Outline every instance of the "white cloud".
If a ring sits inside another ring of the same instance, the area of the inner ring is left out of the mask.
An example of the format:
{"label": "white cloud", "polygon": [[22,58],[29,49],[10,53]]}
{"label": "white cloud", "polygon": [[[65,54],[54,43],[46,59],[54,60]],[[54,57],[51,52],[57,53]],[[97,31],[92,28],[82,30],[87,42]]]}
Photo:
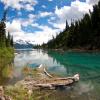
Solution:
{"label": "white cloud", "polygon": [[32,14],[27,15],[29,16],[29,19],[33,19],[36,18],[36,15]]}
{"label": "white cloud", "polygon": [[46,6],[44,5],[42,5],[42,8],[46,8]]}
{"label": "white cloud", "polygon": [[36,19],[37,16],[33,14],[29,14],[28,17],[28,19],[19,19],[22,25],[22,26],[27,27],[28,25],[32,25]]}
{"label": "white cloud", "polygon": [[53,26],[56,28],[60,29],[62,32],[64,28],[65,30],[65,25],[66,27],[65,23],[60,23],[62,24],[58,23],[53,23]]}
{"label": "white cloud", "polygon": [[27,5],[26,3],[25,8],[27,11],[32,11],[33,10],[34,12],[34,9],[32,5],[28,4]]}
{"label": "white cloud", "polygon": [[[48,40],[52,39],[52,36],[56,36],[56,33],[58,33],[64,29],[65,28],[65,24],[66,20],[67,19],[70,24],[71,19],[75,19],[75,20],[79,19],[83,17],[83,14],[88,13],[90,8],[91,11],[93,9],[92,4],[98,2],[95,0],[96,1],[90,0],[85,1],[87,2],[81,2],[78,0],[75,1],[71,2],[71,5],[70,6],[66,6],[59,8],[56,6],[56,8],[54,14],[51,12],[41,12],[37,15],[31,14],[28,15],[28,19],[16,19],[11,22],[7,22],[7,29],[14,37],[14,41],[21,40],[19,39],[26,41],[34,41],[34,44],[40,44],[48,42]],[[24,9],[27,9],[29,11],[34,10],[33,6],[34,2],[32,5],[33,0],[8,0],[7,6],[12,6],[12,8],[15,8],[19,10],[24,7]],[[54,28],[49,27],[45,25],[39,25],[39,23],[36,23],[35,20],[37,20],[39,18],[44,17],[48,17],[46,16],[50,16],[50,19],[48,19],[48,23],[52,25],[53,25]],[[40,29],[41,29],[41,31],[37,31],[33,33],[31,32],[32,33],[27,33],[23,31],[21,26],[23,26],[27,27],[29,25],[33,26],[31,27],[36,27]],[[23,2],[26,3],[24,2],[29,2],[28,4],[24,5],[20,4],[19,1]],[[6,2],[6,0],[2,0],[2,2]],[[21,15],[20,11],[19,14],[20,15]],[[48,0],[51,1],[53,0]],[[56,21],[58,22],[55,22]]]}
{"label": "white cloud", "polygon": [[50,16],[54,13],[50,12],[40,12],[39,17],[43,17]]}
{"label": "white cloud", "polygon": [[52,39],[52,36],[56,36],[56,33],[59,32],[59,29],[53,29],[47,26],[41,26],[39,27],[43,30],[41,31],[35,32],[34,37],[33,37],[35,42],[33,43],[38,44],[47,43],[48,41],[48,40]]}
{"label": "white cloud", "polygon": [[29,10],[27,11],[35,9],[32,7],[37,4],[37,1],[35,0],[2,0],[0,1],[4,3],[6,8],[9,7],[11,7],[15,9],[20,10],[21,8],[24,9]]}
{"label": "white cloud", "polygon": [[52,1],[54,0],[47,0],[51,2]]}
{"label": "white cloud", "polygon": [[27,34],[23,31],[21,25],[22,27],[21,23],[22,25],[21,21],[16,19],[17,20],[13,20],[11,23],[9,22],[6,23],[7,28],[6,26],[7,30],[8,31],[9,31],[12,36],[13,34],[14,40],[15,41],[16,41],[20,39],[25,40],[31,40],[32,36],[31,38],[31,34]]}
{"label": "white cloud", "polygon": [[8,22],[6,24],[7,31],[12,32],[20,32],[21,30],[21,25],[20,21],[16,20],[13,20],[12,23]]}
{"label": "white cloud", "polygon": [[23,31],[21,25],[22,27],[22,21],[17,19],[15,21],[14,19],[11,23],[9,22],[6,23],[7,28],[7,32],[8,30],[12,36],[13,34],[14,40],[15,41],[19,40],[28,41],[34,41],[34,44],[38,44],[47,43],[49,39],[50,40],[54,34],[55,37],[56,35],[56,33],[60,30],[58,29],[53,29],[47,26],[40,25],[37,23],[33,23],[32,25],[33,27],[37,27],[41,29],[41,31],[39,31],[32,33],[27,33]]}
{"label": "white cloud", "polygon": [[81,18],[84,16],[82,15],[89,12],[89,8],[91,11],[93,9],[92,5],[89,5],[89,4],[85,2],[80,2],[79,0],[75,0],[77,1],[71,2],[71,6],[65,6],[61,8],[58,8],[56,5],[55,13],[58,17],[59,19],[59,23],[64,23],[66,20],[67,19],[70,24],[71,19],[72,19],[76,20]]}
{"label": "white cloud", "polygon": [[39,24],[37,23],[32,23],[31,26],[34,27],[39,27]]}
{"label": "white cloud", "polygon": [[92,4],[93,5],[98,3],[100,1],[98,0],[87,0],[85,1],[89,4]]}

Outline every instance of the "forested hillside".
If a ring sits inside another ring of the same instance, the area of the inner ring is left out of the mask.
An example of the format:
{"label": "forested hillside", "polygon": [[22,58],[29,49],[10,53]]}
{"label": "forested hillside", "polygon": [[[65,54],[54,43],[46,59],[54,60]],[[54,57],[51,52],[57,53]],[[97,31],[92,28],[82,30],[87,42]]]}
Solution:
{"label": "forested hillside", "polygon": [[89,14],[85,14],[81,20],[78,20],[70,23],[72,24],[70,25],[69,26],[66,20],[66,26],[65,30],[58,35],[47,43],[48,44],[43,44],[42,46],[43,48],[58,49],[68,49],[73,48],[71,49],[75,48],[78,49],[76,48],[91,50],[100,49],[100,1],[99,1],[98,5],[94,5],[93,8],[93,12],[89,11],[91,12]]}

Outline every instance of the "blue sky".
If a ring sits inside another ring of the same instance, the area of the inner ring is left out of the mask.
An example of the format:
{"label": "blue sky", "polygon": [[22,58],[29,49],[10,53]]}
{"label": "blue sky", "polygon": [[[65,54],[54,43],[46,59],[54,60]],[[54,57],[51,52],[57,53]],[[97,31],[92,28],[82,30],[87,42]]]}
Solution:
{"label": "blue sky", "polygon": [[0,0],[0,18],[1,20],[4,9],[9,8],[7,15],[7,22],[6,20],[7,31],[9,31],[12,36],[13,34],[14,40],[14,41],[18,41],[21,40],[25,42],[25,41],[29,41],[34,44],[40,44],[48,42],[48,40],[52,39],[52,36],[56,36],[59,32],[63,31],[65,27],[65,25],[66,19],[70,25],[71,19],[77,20],[82,18],[84,14],[89,12],[89,8],[92,12],[93,7],[91,7],[99,1],[100,0]]}

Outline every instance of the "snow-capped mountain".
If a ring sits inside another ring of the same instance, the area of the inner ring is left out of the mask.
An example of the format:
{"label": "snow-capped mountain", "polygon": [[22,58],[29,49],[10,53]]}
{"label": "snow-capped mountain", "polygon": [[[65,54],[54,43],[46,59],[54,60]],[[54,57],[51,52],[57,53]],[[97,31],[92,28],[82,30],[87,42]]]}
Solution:
{"label": "snow-capped mountain", "polygon": [[16,40],[18,41],[14,42],[14,48],[17,49],[24,49],[29,48],[33,48],[33,42],[35,41],[28,41],[20,40]]}

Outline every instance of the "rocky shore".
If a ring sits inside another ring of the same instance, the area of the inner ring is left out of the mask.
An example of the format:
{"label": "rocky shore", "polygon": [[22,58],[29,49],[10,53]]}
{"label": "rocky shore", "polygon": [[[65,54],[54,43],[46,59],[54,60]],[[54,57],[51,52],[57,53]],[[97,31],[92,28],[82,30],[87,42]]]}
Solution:
{"label": "rocky shore", "polygon": [[28,68],[28,67],[23,70],[26,71],[29,73],[32,72],[30,73],[35,74],[33,75],[27,76],[26,78],[18,82],[13,86],[6,86],[4,90],[3,86],[0,86],[0,100],[12,100],[10,96],[7,96],[8,94],[13,95],[17,96],[15,95],[19,93],[22,94],[24,96],[23,94],[26,94],[26,97],[28,97],[28,100],[29,100],[29,99],[33,93],[33,91],[38,90],[55,90],[59,88],[63,88],[61,87],[65,88],[69,86],[70,86],[76,82],[80,81],[79,80],[79,74],[77,74],[72,77],[68,77],[62,78],[63,77],[54,76],[47,72],[46,68],[42,65],[40,65],[40,66],[35,69],[36,70],[32,69]]}

